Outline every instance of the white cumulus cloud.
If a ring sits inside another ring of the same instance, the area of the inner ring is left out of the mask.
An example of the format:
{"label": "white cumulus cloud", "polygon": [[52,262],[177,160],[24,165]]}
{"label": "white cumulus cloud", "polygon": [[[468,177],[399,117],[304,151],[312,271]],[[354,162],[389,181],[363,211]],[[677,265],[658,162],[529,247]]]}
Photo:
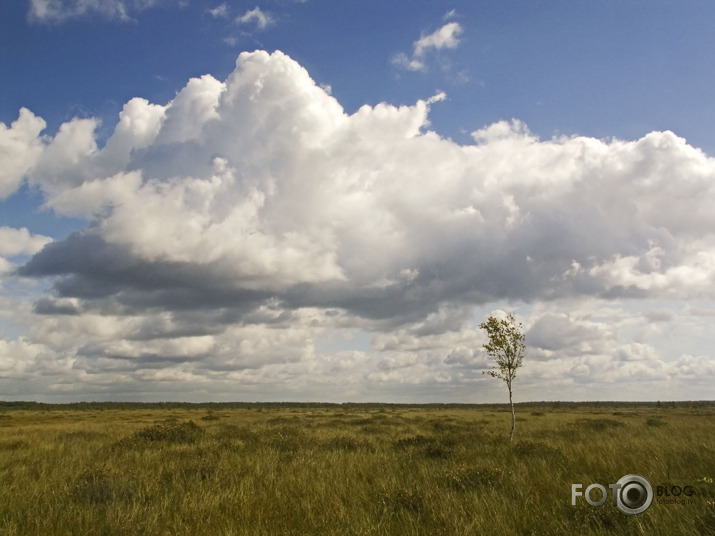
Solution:
{"label": "white cumulus cloud", "polygon": [[9,128],[0,121],[0,200],[11,194],[18,188],[29,169],[35,166],[43,150],[43,141],[39,134],[47,127],[45,121],[23,107],[19,113],[18,119],[11,124]]}
{"label": "white cumulus cloud", "polygon": [[52,241],[52,239],[42,235],[32,234],[25,228],[17,229],[5,226],[0,227],[0,256],[9,257],[20,255],[31,255],[36,253],[42,249],[45,245]]}
{"label": "white cumulus cloud", "polygon": [[454,49],[459,45],[459,36],[463,30],[460,24],[456,22],[451,22],[446,24],[431,34],[422,37],[414,43],[413,47],[414,55],[419,58],[423,57],[429,50]]}
{"label": "white cumulus cloud", "polygon": [[[281,52],[240,54],[233,72],[223,81],[208,75],[193,79],[167,104],[132,98],[123,108],[111,138],[101,147],[95,118],[67,121],[53,137],[40,135],[45,122],[26,111],[0,137],[21,156],[4,181],[7,196],[25,179],[42,189],[46,205],[61,214],[88,218],[88,227],[54,243],[14,228],[0,230],[9,237],[3,255],[33,254],[19,270],[20,279],[44,281],[49,290],[37,289],[32,304],[15,297],[0,302],[0,317],[25,327],[27,338],[3,344],[6,374],[24,378],[29,369],[8,357],[12,348],[31,360],[42,353],[42,384],[64,392],[86,385],[104,394],[156,381],[186,385],[200,393],[222,392],[270,398],[271,384],[303,397],[317,388],[329,398],[345,394],[332,375],[340,369],[355,399],[386,399],[378,394],[389,391],[394,400],[424,392],[437,398],[472,392],[486,363],[473,311],[496,302],[540,303],[526,319],[532,359],[523,376],[528,385],[548,380],[576,396],[588,398],[587,382],[665,382],[670,375],[681,383],[706,356],[668,362],[654,343],[625,337],[635,328],[647,336],[643,315],[595,304],[624,300],[698,300],[706,306],[715,299],[715,160],[670,132],[654,132],[634,141],[572,137],[541,140],[518,120],[500,122],[475,130],[472,143],[460,144],[429,130],[429,113],[445,96],[441,94],[406,106],[367,105],[350,114],[297,63]],[[367,341],[359,350],[329,349],[334,333],[357,333]],[[455,32],[428,35],[420,50],[451,46]]]}
{"label": "white cumulus cloud", "polygon": [[[460,42],[459,37],[463,32],[462,26],[457,22],[449,22],[430,34],[424,35],[418,40],[413,43],[413,51],[411,57],[403,53],[398,53],[393,59],[393,63],[409,70],[416,71],[424,71],[427,67],[425,61],[428,54],[433,51],[437,51],[445,49],[456,49]],[[451,11],[448,16],[454,15]]]}

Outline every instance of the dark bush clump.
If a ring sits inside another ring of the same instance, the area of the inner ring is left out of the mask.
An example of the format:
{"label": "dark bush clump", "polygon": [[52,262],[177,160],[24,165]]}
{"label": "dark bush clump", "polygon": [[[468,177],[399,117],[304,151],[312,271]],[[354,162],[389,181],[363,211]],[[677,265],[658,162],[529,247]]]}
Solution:
{"label": "dark bush clump", "polygon": [[518,441],[514,447],[514,451],[516,455],[522,458],[541,459],[550,462],[555,462],[561,460],[563,456],[560,450],[542,443],[529,441]]}
{"label": "dark bush clump", "polygon": [[656,427],[662,426],[666,424],[665,422],[658,418],[651,418],[647,419],[646,424],[647,426]]}
{"label": "dark bush clump", "polygon": [[420,447],[428,445],[434,443],[434,439],[423,435],[418,435],[402,438],[394,442],[394,446],[397,448],[402,449],[413,447]]}
{"label": "dark bush clump", "polygon": [[183,422],[175,420],[169,420],[162,423],[140,429],[132,435],[119,441],[114,448],[129,448],[145,446],[156,444],[193,444],[203,435],[203,429],[192,421]]}
{"label": "dark bush clump", "polygon": [[611,428],[615,428],[624,426],[624,423],[616,420],[603,418],[596,419],[579,419],[575,422],[578,426],[594,431],[602,431]]}
{"label": "dark bush clump", "polygon": [[324,443],[324,447],[326,450],[351,452],[359,450],[373,450],[371,443],[363,439],[361,439],[348,435],[339,435],[328,440]]}
{"label": "dark bush clump", "polygon": [[460,492],[476,490],[481,488],[486,489],[492,489],[501,485],[503,480],[503,472],[499,469],[495,469],[483,467],[469,467],[463,466],[448,472],[445,479],[446,486]]}
{"label": "dark bush clump", "polygon": [[149,442],[186,443],[193,443],[197,441],[201,435],[203,431],[197,424],[192,421],[185,422],[175,421],[170,421],[162,423],[139,430],[135,435],[136,438]]}

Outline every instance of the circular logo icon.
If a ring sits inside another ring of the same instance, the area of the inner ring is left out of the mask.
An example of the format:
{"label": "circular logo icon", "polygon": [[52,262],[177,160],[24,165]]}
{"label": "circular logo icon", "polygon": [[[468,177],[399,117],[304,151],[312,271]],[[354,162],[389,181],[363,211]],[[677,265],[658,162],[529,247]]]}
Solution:
{"label": "circular logo icon", "polygon": [[617,483],[616,504],[623,513],[634,515],[642,513],[648,509],[652,503],[654,495],[652,486],[646,478],[640,475],[630,474],[622,477]]}

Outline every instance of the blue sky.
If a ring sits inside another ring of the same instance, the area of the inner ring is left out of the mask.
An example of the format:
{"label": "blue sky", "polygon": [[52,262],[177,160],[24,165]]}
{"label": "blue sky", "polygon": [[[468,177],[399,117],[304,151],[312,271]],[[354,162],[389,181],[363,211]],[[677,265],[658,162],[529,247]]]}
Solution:
{"label": "blue sky", "polygon": [[[235,19],[257,6],[247,3],[227,2],[227,18],[211,16],[209,10],[221,4],[195,0],[180,8],[178,2],[158,2],[154,8],[127,11],[133,20],[122,22],[89,10],[84,16],[28,23],[28,3],[17,1],[3,3],[3,78],[0,117],[8,124],[23,105],[46,119],[50,132],[73,116],[86,114],[106,118],[108,130],[123,103],[139,95],[153,102],[168,102],[190,77],[209,73],[222,80],[232,69],[237,53],[243,50],[281,50],[303,65],[318,83],[328,84],[348,113],[362,105],[383,102],[402,104],[428,97],[436,90],[446,90],[450,99],[432,112],[431,119],[438,132],[453,137],[501,119],[519,118],[541,137],[559,134],[633,139],[653,130],[672,130],[694,145],[712,152],[714,146],[710,127],[715,117],[710,105],[713,74],[712,50],[715,40],[710,30],[715,11],[710,2],[453,2],[273,2],[261,7],[275,21],[262,30],[253,23],[236,24]],[[402,72],[389,60],[399,52],[409,53],[413,42],[443,25],[445,13],[455,10],[454,20],[464,28],[458,49],[434,57],[427,73]]]}
{"label": "blue sky", "polygon": [[517,399],[712,399],[715,260],[715,177],[712,90],[715,74],[715,7],[709,2],[343,2],[278,0],[252,3],[196,0],[14,0],[0,5],[0,239],[0,393],[7,398],[49,400],[92,399],[502,401],[504,388],[480,373],[489,365],[477,325],[489,314],[516,311],[532,342]]}

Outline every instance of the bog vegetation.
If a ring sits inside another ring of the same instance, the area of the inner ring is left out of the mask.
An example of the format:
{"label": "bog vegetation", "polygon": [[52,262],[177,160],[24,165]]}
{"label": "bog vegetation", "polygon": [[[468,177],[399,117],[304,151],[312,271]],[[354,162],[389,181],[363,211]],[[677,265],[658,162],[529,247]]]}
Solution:
{"label": "bog vegetation", "polygon": [[[62,405],[0,404],[0,535],[123,535],[441,535],[520,534],[524,535],[655,534],[684,535],[715,534],[715,407],[710,404],[589,405],[549,404],[519,406],[519,437],[512,444],[503,432],[511,418],[509,406],[247,405]],[[655,485],[693,485],[692,504],[657,504],[638,516],[627,516],[609,503],[594,508],[582,500],[571,506],[571,483],[611,483],[630,473],[643,474]]]}

